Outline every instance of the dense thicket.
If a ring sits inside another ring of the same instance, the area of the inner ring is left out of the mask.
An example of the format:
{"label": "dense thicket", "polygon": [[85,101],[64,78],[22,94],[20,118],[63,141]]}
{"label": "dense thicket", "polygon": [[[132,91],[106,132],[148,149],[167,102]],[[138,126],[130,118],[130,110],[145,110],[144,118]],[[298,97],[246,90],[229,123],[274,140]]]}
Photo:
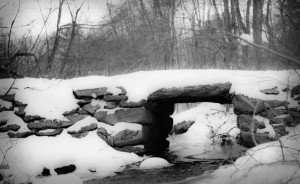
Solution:
{"label": "dense thicket", "polygon": [[[71,13],[72,23],[60,26],[61,6],[70,5],[67,0],[59,0],[59,7],[53,7],[58,9],[58,19],[56,32],[36,37],[25,36],[15,40],[10,39],[10,34],[5,34],[2,30],[11,28],[1,27],[1,77],[10,76],[72,77],[92,74],[111,75],[127,73],[142,70],[171,69],[190,69],[211,68],[256,70],[271,69],[292,69],[299,68],[300,52],[300,3],[296,0],[280,0],[276,1],[266,0],[249,0],[245,1],[231,0],[135,0],[107,1],[107,15],[96,25],[79,24],[76,17],[80,11],[81,6]],[[253,34],[254,45],[241,44],[239,36],[243,34]],[[43,21],[47,22],[47,16]]]}

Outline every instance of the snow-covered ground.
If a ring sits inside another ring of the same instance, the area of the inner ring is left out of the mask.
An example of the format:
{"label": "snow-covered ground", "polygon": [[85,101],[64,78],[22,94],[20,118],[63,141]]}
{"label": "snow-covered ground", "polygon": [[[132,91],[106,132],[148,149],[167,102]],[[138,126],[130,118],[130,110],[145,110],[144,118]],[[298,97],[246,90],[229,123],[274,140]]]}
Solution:
{"label": "snow-covered ground", "polygon": [[[242,71],[220,70],[173,70],[169,71],[161,71],[139,72],[128,74],[109,77],[101,76],[92,76],[76,78],[68,80],[54,79],[50,80],[46,79],[27,78],[14,80],[15,79],[0,79],[0,95],[4,95],[13,83],[10,94],[16,93],[16,100],[28,105],[25,109],[26,115],[38,115],[50,119],[54,119],[65,120],[62,114],[67,111],[72,110],[78,106],[76,101],[72,94],[73,90],[104,87],[108,87],[108,91],[116,94],[120,89],[115,87],[122,86],[127,90],[128,101],[132,101],[136,102],[146,98],[153,92],[161,88],[183,87],[187,86],[222,83],[228,82],[232,83],[230,93],[241,94],[253,98],[268,100],[274,100],[289,101],[291,106],[298,106],[297,102],[293,101],[288,94],[288,92],[282,92],[283,89],[299,84],[299,77],[296,71]],[[266,95],[259,90],[269,89],[275,87],[280,91],[279,95]]]}
{"label": "snow-covered ground", "polygon": [[300,147],[300,124],[298,126],[290,129],[290,133],[276,141],[262,144],[248,150],[245,155],[237,159],[233,164],[220,167],[217,171],[209,172],[199,177],[187,178],[186,180],[174,183],[195,184],[241,184],[239,183],[248,184],[256,183],[271,184],[279,184],[283,183],[296,184],[300,184],[300,157],[299,153]]}
{"label": "snow-covered ground", "polygon": [[[118,86],[123,86],[126,90],[130,101],[139,101],[147,98],[149,94],[161,88],[180,87],[204,84],[210,84],[230,82],[232,86],[230,92],[264,100],[273,99],[290,101],[292,107],[298,104],[290,98],[289,92],[282,92],[283,89],[299,84],[299,76],[293,71],[237,71],[215,70],[181,70],[179,71],[163,71],[141,72],[111,77],[97,76],[84,77],[67,80],[54,79],[50,80],[29,78],[19,79],[0,79],[0,95],[4,95],[13,83],[10,94],[14,94],[17,101],[28,104],[25,109],[26,115],[37,115],[50,119],[66,120],[62,113],[78,108],[77,101],[73,96],[73,90],[91,88],[108,87],[108,91],[118,95]],[[80,139],[71,137],[65,129],[61,134],[55,137],[42,137],[32,136],[22,139],[9,139],[6,133],[0,133],[0,159],[1,167],[0,172],[6,177],[10,177],[11,182],[19,183],[29,181],[36,183],[54,183],[66,181],[77,183],[96,177],[112,176],[116,172],[122,171],[126,165],[143,161],[147,157],[140,157],[132,153],[119,152],[110,147],[96,134],[96,130],[91,132],[87,136]],[[219,135],[227,133],[232,137],[236,136],[239,131],[236,127],[236,117],[231,109],[227,109],[219,104],[207,103],[201,103],[199,106],[182,113],[173,115],[175,124],[184,120],[194,120],[195,124],[184,134],[171,136],[167,139],[171,142],[170,151],[181,158],[188,156],[192,156],[196,158],[224,158],[233,154],[230,149],[224,150],[220,145]],[[237,183],[243,183],[243,177],[251,168],[254,172],[247,175],[245,182],[252,179],[258,179],[256,172],[261,177],[273,172],[274,177],[290,176],[286,173],[300,177],[299,164],[290,164],[288,160],[295,159],[300,160],[298,151],[300,146],[292,140],[299,140],[299,131],[281,139],[283,141],[264,144],[249,150],[246,155],[238,159],[233,166],[223,167],[215,172],[208,174],[204,178],[196,179],[196,183],[206,182],[223,183],[233,181]],[[112,127],[102,123],[93,118],[89,117],[78,122],[69,128],[69,130],[78,130],[83,126],[93,123],[97,123],[98,127],[103,127],[113,134],[118,131],[127,128],[134,130],[141,130],[140,125],[131,125],[121,122]],[[48,168],[55,175],[53,169],[72,164],[76,165],[75,173],[63,176],[53,176],[49,178],[36,178],[40,174],[44,167]],[[0,113],[0,121],[8,121],[7,125],[13,123],[21,126],[22,131],[28,130],[26,124],[12,112],[5,111]],[[169,166],[164,160],[158,159],[142,162],[141,168],[147,168]],[[261,90],[275,87],[280,91],[279,95],[271,97],[260,92]],[[282,152],[282,142],[289,147]],[[2,106],[11,107],[6,102],[0,101]],[[283,165],[290,169],[284,170]],[[238,146],[232,150],[239,150]],[[6,165],[10,169],[3,169]],[[268,165],[260,165],[265,162]],[[279,162],[283,160],[288,162]]]}

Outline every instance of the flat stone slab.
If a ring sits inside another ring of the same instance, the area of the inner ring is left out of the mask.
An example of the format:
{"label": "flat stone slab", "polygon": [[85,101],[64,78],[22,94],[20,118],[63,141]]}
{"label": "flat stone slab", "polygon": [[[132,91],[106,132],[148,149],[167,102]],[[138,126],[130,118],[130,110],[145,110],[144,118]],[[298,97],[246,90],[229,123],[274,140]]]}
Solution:
{"label": "flat stone slab", "polygon": [[49,120],[40,120],[38,121],[32,122],[27,125],[27,127],[31,130],[35,129],[36,130],[42,130],[51,129],[66,128],[74,124],[73,122],[69,121],[65,121]]}
{"label": "flat stone slab", "polygon": [[98,88],[86,89],[78,90],[74,91],[75,96],[78,98],[82,98],[87,97],[91,98],[102,97],[106,94],[107,94],[107,88],[105,87],[102,87]]}
{"label": "flat stone slab", "polygon": [[183,87],[163,88],[158,90],[154,92],[148,96],[148,100],[152,101],[155,100],[164,100],[187,97],[188,98],[209,98],[213,97],[220,96],[228,95],[232,84],[230,83],[217,83],[219,84],[205,85],[200,85]]}

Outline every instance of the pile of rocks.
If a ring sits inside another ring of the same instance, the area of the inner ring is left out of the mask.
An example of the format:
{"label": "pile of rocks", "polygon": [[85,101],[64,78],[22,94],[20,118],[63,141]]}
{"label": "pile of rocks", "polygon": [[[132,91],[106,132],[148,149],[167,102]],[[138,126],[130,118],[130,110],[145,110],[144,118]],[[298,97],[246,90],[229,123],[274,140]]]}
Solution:
{"label": "pile of rocks", "polygon": [[[26,123],[29,130],[25,132],[18,132],[20,126],[15,124],[6,126],[6,122],[0,122],[0,132],[8,132],[9,138],[25,138],[32,135],[41,136],[56,136],[62,133],[66,129],[67,133],[76,138],[81,138],[85,136],[91,131],[97,130],[97,135],[109,144],[116,149],[140,154],[147,153],[158,153],[164,150],[168,145],[166,138],[172,127],[173,120],[168,116],[173,113],[173,105],[168,106],[154,102],[148,102],[144,101],[138,102],[127,102],[126,90],[122,87],[118,87],[119,91],[114,95],[105,87],[100,88],[79,90],[74,91],[74,96],[78,101],[79,107],[63,114],[69,121],[62,121],[46,119],[37,115],[33,116],[25,114],[26,105],[16,101],[13,95],[0,96],[0,99],[10,104],[9,106],[1,107],[0,111],[12,111]],[[81,127],[79,131],[68,130],[69,127],[82,120],[88,117],[92,117],[98,121],[108,125],[113,126],[119,122],[138,124],[142,126],[141,130],[137,131],[126,129],[119,132],[111,136],[106,129],[98,126],[97,122],[92,122],[88,125]]]}
{"label": "pile of rocks", "polygon": [[[238,116],[237,120],[237,124],[241,131],[239,138],[240,144],[244,146],[249,148],[253,147],[257,144],[278,140],[282,136],[288,134],[287,127],[294,127],[300,123],[300,113],[299,108],[288,108],[289,102],[285,101],[269,100],[261,100],[249,98],[245,96],[241,95],[234,95],[232,103],[233,103],[235,112]],[[300,86],[295,86],[291,91],[291,97],[298,101],[298,104],[300,104],[299,100],[300,92],[299,90],[297,90]],[[281,92],[275,88],[267,90],[262,90],[263,93],[270,95],[277,95]],[[271,135],[273,131],[273,135]]]}

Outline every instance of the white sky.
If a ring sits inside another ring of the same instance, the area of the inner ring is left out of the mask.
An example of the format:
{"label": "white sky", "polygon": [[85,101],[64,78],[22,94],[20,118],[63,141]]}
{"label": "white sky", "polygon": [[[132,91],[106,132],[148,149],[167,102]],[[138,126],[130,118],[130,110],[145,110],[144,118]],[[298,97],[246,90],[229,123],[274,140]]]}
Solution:
{"label": "white sky", "polygon": [[[42,14],[46,18],[51,8],[52,10],[47,26],[48,31],[50,32],[55,30],[57,20],[58,12],[58,5],[59,0],[20,0],[20,11],[16,20],[14,26],[19,26],[26,25],[33,21],[35,21],[28,26],[19,28],[12,29],[15,36],[20,36],[31,31],[33,35],[38,35],[43,27],[43,21]],[[106,0],[85,0],[83,7],[82,7],[78,16],[78,23],[95,24],[100,22],[106,11]],[[2,9],[0,9],[0,16],[3,20],[3,26],[9,27],[15,16],[17,12],[18,8],[19,0],[0,0],[0,8],[6,6]],[[63,25],[71,22],[71,18],[69,10],[66,2],[63,7],[61,22],[61,25]],[[71,7],[75,12],[80,5],[84,0],[69,0],[70,3],[75,3]]]}

